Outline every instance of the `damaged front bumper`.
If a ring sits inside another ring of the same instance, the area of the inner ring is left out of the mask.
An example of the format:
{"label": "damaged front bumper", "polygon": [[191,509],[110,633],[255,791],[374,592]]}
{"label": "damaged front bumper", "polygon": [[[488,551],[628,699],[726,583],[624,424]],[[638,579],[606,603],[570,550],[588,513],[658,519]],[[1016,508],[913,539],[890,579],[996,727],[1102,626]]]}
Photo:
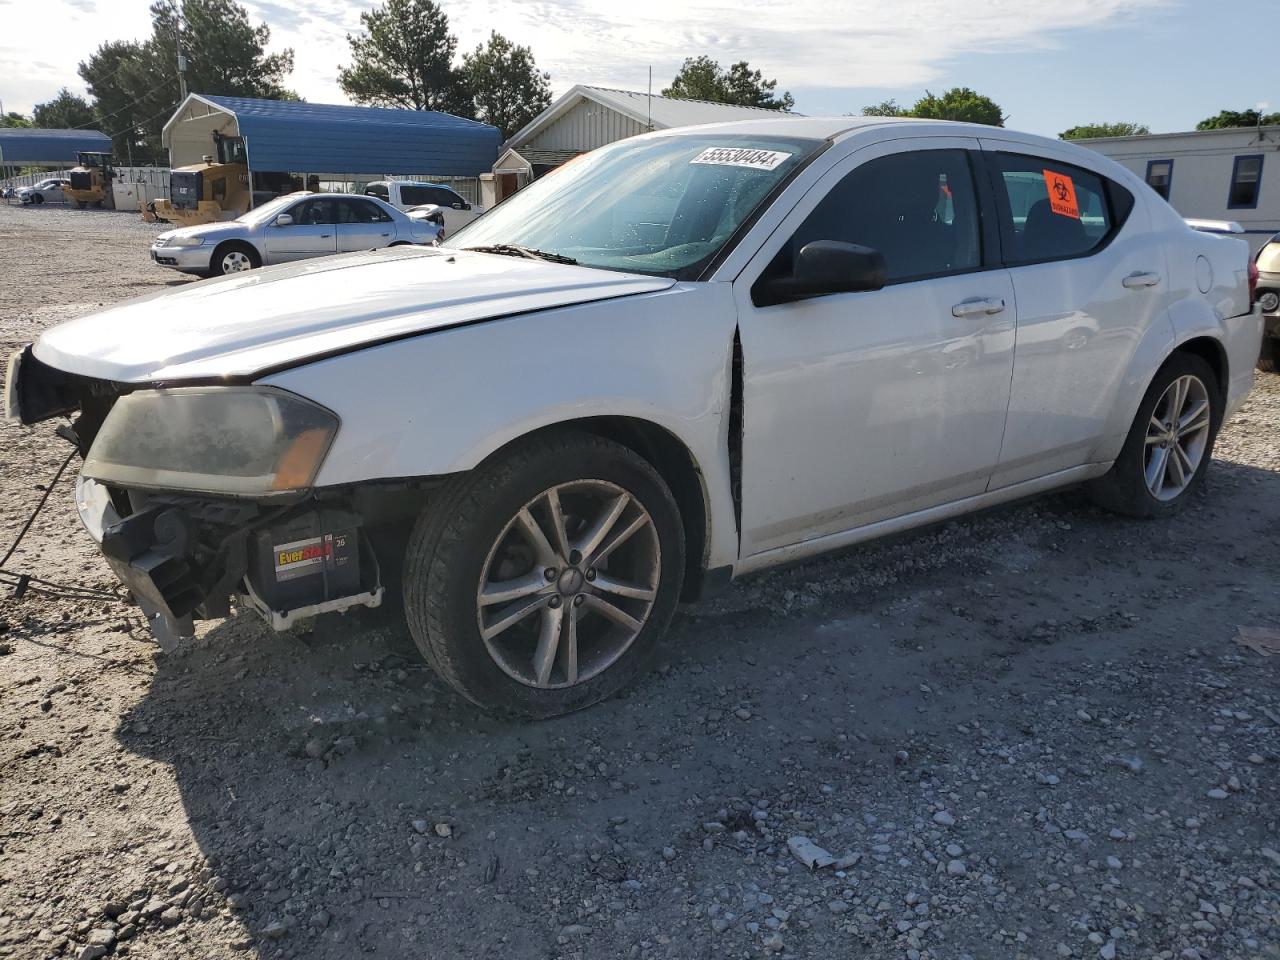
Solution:
{"label": "damaged front bumper", "polygon": [[310,500],[285,504],[162,493],[121,492],[82,475],[77,482],[76,505],[85,528],[100,545],[108,563],[139,604],[158,643],[167,651],[194,632],[194,620],[227,617],[233,597],[239,607],[255,609],[275,630],[286,630],[302,619],[322,613],[380,605],[384,594],[377,558],[366,537],[358,514]]}

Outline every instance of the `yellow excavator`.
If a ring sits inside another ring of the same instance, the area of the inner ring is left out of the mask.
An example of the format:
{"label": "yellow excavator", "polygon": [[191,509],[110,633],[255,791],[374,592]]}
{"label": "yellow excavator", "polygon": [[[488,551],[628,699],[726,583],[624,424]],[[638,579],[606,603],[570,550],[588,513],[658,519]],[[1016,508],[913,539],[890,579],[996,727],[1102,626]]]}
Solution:
{"label": "yellow excavator", "polygon": [[112,184],[115,174],[111,164],[112,154],[108,152],[77,152],[77,165],[69,174],[70,186],[63,189],[64,195],[69,203],[73,203],[83,210],[91,204],[98,208],[114,209],[115,205]]}

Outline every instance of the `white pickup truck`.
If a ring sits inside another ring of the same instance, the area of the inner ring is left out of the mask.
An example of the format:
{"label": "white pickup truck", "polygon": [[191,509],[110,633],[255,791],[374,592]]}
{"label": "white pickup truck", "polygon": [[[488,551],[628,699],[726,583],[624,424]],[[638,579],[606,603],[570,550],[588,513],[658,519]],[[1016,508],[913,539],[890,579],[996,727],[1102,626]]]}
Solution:
{"label": "white pickup truck", "polygon": [[362,193],[368,196],[374,196],[406,212],[418,211],[426,207],[438,207],[442,227],[450,235],[485,211],[483,207],[469,202],[447,185],[425,182],[388,180],[372,182],[366,185]]}

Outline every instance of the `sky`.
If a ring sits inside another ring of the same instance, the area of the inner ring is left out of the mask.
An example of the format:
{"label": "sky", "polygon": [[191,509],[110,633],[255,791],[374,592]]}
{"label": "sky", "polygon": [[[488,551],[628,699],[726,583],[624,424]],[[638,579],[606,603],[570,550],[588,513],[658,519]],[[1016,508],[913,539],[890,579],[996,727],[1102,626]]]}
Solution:
{"label": "sky", "polygon": [[[1266,103],[1280,111],[1280,78],[1275,69],[1275,0],[791,0],[787,3],[585,0],[440,0],[463,50],[473,49],[495,28],[513,41],[530,46],[540,67],[550,72],[556,95],[579,83],[645,90],[651,66],[655,93],[668,83],[685,57],[708,54],[725,64],[745,59],[795,96],[797,112],[812,115],[856,113],[864,106],[890,97],[907,106],[927,90],[967,85],[993,98],[1006,111],[1008,127],[1051,136],[1079,123],[1124,120],[1145,123],[1155,132],[1185,131],[1222,108],[1243,109]],[[106,40],[143,38],[149,34],[148,0],[0,0],[0,101],[5,109],[26,112],[64,86],[83,94],[75,66]],[[336,82],[337,68],[349,60],[346,34],[360,31],[359,16],[374,0],[241,0],[255,20],[272,27],[271,49],[294,48],[296,67],[287,84],[312,102],[347,102]]]}

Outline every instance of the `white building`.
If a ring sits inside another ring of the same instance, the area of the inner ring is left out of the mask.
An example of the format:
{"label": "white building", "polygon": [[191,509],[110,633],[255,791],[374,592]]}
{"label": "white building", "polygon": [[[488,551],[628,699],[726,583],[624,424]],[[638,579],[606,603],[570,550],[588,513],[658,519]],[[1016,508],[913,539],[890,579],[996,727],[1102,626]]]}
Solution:
{"label": "white building", "polygon": [[1079,140],[1075,142],[1101,152],[1136,173],[1170,202],[1183,217],[1236,221],[1243,227],[1255,253],[1280,229],[1280,125],[1255,128],[1237,128],[1181,133]]}
{"label": "white building", "polygon": [[495,194],[489,201],[500,201],[543,174],[578,155],[609,143],[654,130],[780,115],[778,111],[703,101],[678,99],[629,91],[577,84],[505,142],[494,166],[491,187]]}

